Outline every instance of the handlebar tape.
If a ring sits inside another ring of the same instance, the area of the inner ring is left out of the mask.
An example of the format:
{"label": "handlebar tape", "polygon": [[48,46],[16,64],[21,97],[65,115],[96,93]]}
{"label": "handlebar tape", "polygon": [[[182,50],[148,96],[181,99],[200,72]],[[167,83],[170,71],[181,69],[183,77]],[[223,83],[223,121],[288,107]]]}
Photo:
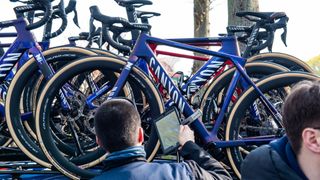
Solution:
{"label": "handlebar tape", "polygon": [[44,7],[43,8],[44,14],[43,18],[36,22],[28,25],[26,27],[27,30],[30,30],[35,29],[42,26],[43,25],[50,19],[53,11],[52,8],[50,0],[42,0],[41,2],[37,2],[36,5]]}

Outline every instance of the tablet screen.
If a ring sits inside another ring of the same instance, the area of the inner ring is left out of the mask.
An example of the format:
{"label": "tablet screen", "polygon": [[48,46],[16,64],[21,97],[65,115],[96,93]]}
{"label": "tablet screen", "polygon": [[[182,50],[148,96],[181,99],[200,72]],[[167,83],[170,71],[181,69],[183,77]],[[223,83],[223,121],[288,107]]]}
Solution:
{"label": "tablet screen", "polygon": [[178,139],[180,122],[176,111],[174,107],[173,109],[168,111],[159,117],[156,121],[156,126],[161,144],[162,148],[162,149],[165,154],[173,150],[177,147],[178,143]]}

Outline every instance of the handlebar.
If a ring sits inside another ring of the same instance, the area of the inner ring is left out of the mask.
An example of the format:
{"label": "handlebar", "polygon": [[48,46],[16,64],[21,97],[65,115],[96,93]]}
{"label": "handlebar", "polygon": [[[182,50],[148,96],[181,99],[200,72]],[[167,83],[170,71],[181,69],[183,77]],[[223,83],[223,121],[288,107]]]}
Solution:
{"label": "handlebar", "polygon": [[55,32],[51,32],[50,34],[50,32],[45,34],[44,37],[46,39],[50,39],[58,36],[64,32],[68,24],[68,21],[66,16],[61,13],[54,14],[57,16],[62,20],[62,22],[60,26]]}
{"label": "handlebar", "polygon": [[[77,13],[75,8],[76,6],[76,0],[70,0],[67,7],[65,9],[64,6],[63,0],[61,0],[59,4],[53,7],[51,5],[52,0],[30,0],[26,1],[14,0],[9,0],[12,2],[18,2],[18,1],[26,4],[27,5],[15,7],[14,10],[17,15],[17,17],[24,17],[24,13],[28,12],[32,12],[32,18],[37,17],[41,19],[37,22],[27,25],[26,29],[29,30],[35,29],[42,26],[47,23],[51,21],[58,18],[62,20],[60,27],[54,32],[45,32],[44,37],[44,39],[49,39],[55,37],[59,35],[66,29],[68,22],[67,17],[67,13],[74,12],[75,12],[75,16],[73,20],[76,25],[78,26]],[[41,12],[33,13],[36,11],[36,10],[43,11]]]}
{"label": "handlebar", "polygon": [[[64,11],[63,15],[64,14],[66,15],[76,10],[76,2],[77,4],[76,0],[70,0],[66,8],[64,9],[63,10],[64,4],[62,1],[59,3],[59,5],[53,7],[54,11],[54,13],[57,13],[59,11],[63,12]],[[44,15],[44,13],[38,13],[33,16],[37,17],[40,17]],[[61,17],[53,16],[53,18],[59,18]]]}
{"label": "handlebar", "polygon": [[[129,22],[125,19],[120,17],[113,17],[107,16],[102,14],[97,6],[92,6],[90,7],[91,17],[94,19],[101,22],[101,23],[106,25],[110,27],[111,26],[118,23],[122,25],[125,28],[136,28]],[[142,27],[143,29],[146,27]]]}
{"label": "handlebar", "polygon": [[89,42],[86,47],[89,48],[90,48],[93,43],[95,43],[99,45],[100,47],[99,40],[100,42],[101,28],[100,26],[96,31],[92,33],[88,32],[82,32],[78,34],[80,35],[76,36],[73,36],[68,38],[70,44],[72,45],[76,45],[76,41],[83,40],[85,40]]}
{"label": "handlebar", "polygon": [[112,37],[111,39],[110,31],[109,27],[104,24],[102,25],[103,33],[103,40],[105,40],[107,42],[113,47],[119,50],[120,51],[127,53],[131,51],[131,47],[126,45],[121,44],[118,42],[116,42]]}
{"label": "handlebar", "polygon": [[73,11],[74,11],[76,7],[76,2],[77,4],[76,0],[70,0],[66,8],[65,9],[65,13],[68,14]]}
{"label": "handlebar", "polygon": [[[54,32],[45,32],[44,39],[48,39],[56,37],[63,33],[66,28],[68,24],[67,14],[71,12],[75,12],[75,16],[73,20],[76,25],[78,26],[77,13],[75,8],[76,6],[76,0],[70,0],[66,8],[65,8],[63,0],[61,0],[59,4],[53,7],[53,10],[54,8],[51,18],[50,22],[51,21],[54,19],[61,19],[62,22],[61,23],[60,27]],[[35,13],[35,17],[43,16],[45,14],[41,13],[37,13],[36,15]]]}
{"label": "handlebar", "polygon": [[[228,35],[236,35],[234,34],[240,32],[245,33],[240,36],[238,36],[238,40],[243,43],[247,43],[248,39],[252,38],[252,32],[256,29],[265,29],[265,31],[258,31],[253,38],[255,38],[255,44],[252,45],[251,51],[256,52],[257,52],[267,47],[269,51],[272,51],[272,47],[274,39],[274,34],[277,29],[284,29],[284,31],[281,35],[281,39],[285,45],[286,46],[287,23],[289,19],[285,14],[286,13],[265,13],[247,12],[243,12],[241,13],[237,13],[237,16],[242,17],[244,17],[250,20],[254,20],[249,18],[252,16],[257,18],[254,18],[255,25],[251,26],[229,26],[227,27],[227,31]],[[271,16],[275,14],[277,16]]]}
{"label": "handlebar", "polygon": [[[15,14],[16,12],[17,17],[22,17],[25,12],[27,12],[39,10],[43,11],[44,13],[43,17],[37,22],[27,25],[26,29],[29,30],[35,29],[41,26],[42,26],[50,19],[52,12],[51,2],[48,0],[42,0],[44,1],[40,3],[40,1],[39,0],[35,0],[31,2],[34,3],[23,6],[18,6],[14,8]],[[32,1],[28,1],[30,2]]]}
{"label": "handlebar", "polygon": [[45,39],[50,39],[56,37],[62,33],[66,29],[68,22],[64,6],[64,2],[65,1],[61,0],[59,4],[55,7],[54,6],[54,11],[52,16],[51,19],[51,20],[58,17],[59,18],[63,21],[62,22],[59,28],[54,32],[53,33],[51,32],[46,33],[44,36]]}
{"label": "handlebar", "polygon": [[79,25],[78,18],[78,14],[76,8],[76,6],[77,0],[70,0],[66,8],[65,9],[65,13],[66,15],[70,13],[70,12],[74,12],[74,16],[73,21],[76,26],[80,27]]}
{"label": "handlebar", "polygon": [[[120,35],[123,33],[132,31],[133,30],[139,30],[144,32],[148,32],[150,30],[151,26],[147,24],[130,23],[128,22],[130,26],[125,26],[121,27],[117,26],[113,26],[112,24],[108,26],[107,24],[103,24],[103,30],[102,32],[103,36],[103,40],[104,40],[110,44],[113,47],[119,50],[120,51],[127,53],[129,53],[133,44],[131,40],[127,40],[123,39]],[[110,31],[113,33],[113,37],[111,37],[110,32]]]}
{"label": "handlebar", "polygon": [[282,16],[284,17],[279,18],[277,22],[271,23],[266,23],[263,27],[267,30],[268,34],[268,38],[267,38],[266,42],[255,48],[259,50],[268,47],[269,52],[270,51],[272,51],[272,47],[274,39],[274,35],[275,31],[279,29],[283,29],[284,30],[282,34],[281,35],[281,39],[285,46],[287,46],[286,42],[287,28],[287,23],[289,19],[287,16]]}
{"label": "handlebar", "polygon": [[133,45],[133,41],[131,40],[124,39],[121,35],[120,37],[120,33],[119,35],[115,34],[113,34],[113,39],[117,39],[118,42],[124,45],[126,45],[132,47]]}
{"label": "handlebar", "polygon": [[23,13],[31,11],[40,10],[44,12],[44,14],[42,18],[38,21],[34,23],[30,24],[26,26],[26,29],[29,30],[35,29],[44,25],[50,18],[52,14],[53,9],[52,11],[51,1],[49,0],[35,0],[31,1],[28,1],[29,5],[15,7],[14,10],[18,17],[23,15]]}
{"label": "handlebar", "polygon": [[[126,53],[130,52],[131,48],[131,47],[127,45],[125,45],[129,43],[124,40],[125,39],[120,38],[120,34],[134,30],[147,31],[148,31],[152,28],[149,24],[145,24],[131,23],[127,20],[123,18],[119,17],[112,17],[101,14],[100,9],[96,6],[92,6],[91,8],[90,6],[91,17],[91,21],[96,20],[100,21],[102,24],[102,33],[103,41],[104,41],[108,42],[111,46],[121,51]],[[110,30],[113,34],[113,37],[111,37],[110,32]],[[120,24],[121,26],[118,25]],[[122,43],[125,42],[124,44]]]}

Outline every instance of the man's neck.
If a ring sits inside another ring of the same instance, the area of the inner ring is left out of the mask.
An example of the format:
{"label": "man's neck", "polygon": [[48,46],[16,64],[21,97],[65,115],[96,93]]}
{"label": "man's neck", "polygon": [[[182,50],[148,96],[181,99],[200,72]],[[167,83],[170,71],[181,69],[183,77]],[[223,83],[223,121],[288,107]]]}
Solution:
{"label": "man's neck", "polygon": [[319,157],[317,157],[317,155],[312,154],[309,152],[305,150],[301,149],[301,151],[299,155],[297,157],[299,165],[301,169],[307,178],[311,180],[319,180],[320,178],[320,170],[319,172],[320,162]]}

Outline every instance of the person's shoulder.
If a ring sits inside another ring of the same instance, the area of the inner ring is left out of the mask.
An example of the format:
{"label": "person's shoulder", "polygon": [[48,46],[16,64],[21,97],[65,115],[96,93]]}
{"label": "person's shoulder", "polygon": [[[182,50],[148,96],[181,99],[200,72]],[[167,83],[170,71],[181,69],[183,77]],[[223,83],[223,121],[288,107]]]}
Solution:
{"label": "person's shoulder", "polygon": [[177,163],[172,161],[160,160],[156,160],[154,161],[149,163],[145,162],[137,162],[126,165],[116,168],[114,168],[104,172],[98,176],[97,176],[93,179],[97,180],[104,179],[127,179],[129,176],[133,179],[184,179],[188,180],[189,179],[193,179],[192,177],[192,173],[188,167],[185,163]]}
{"label": "person's shoulder", "polygon": [[150,163],[147,163],[147,167],[148,166],[156,168],[159,167],[157,168],[161,168],[168,169],[166,168],[173,169],[179,169],[177,170],[187,168],[188,166],[186,162],[177,162],[170,160],[156,160]]}
{"label": "person's shoulder", "polygon": [[242,164],[241,169],[242,179],[268,179],[273,177],[277,174],[274,166],[272,154],[273,154],[271,147],[268,145],[264,145],[262,146],[257,148],[249,153],[244,160]]}
{"label": "person's shoulder", "polygon": [[151,163],[147,163],[146,166],[151,169],[153,173],[158,173],[158,179],[171,179],[167,177],[172,177],[172,179],[188,179],[193,179],[193,175],[191,170],[187,163],[183,162],[163,161],[159,160],[161,161],[156,161]]}
{"label": "person's shoulder", "polygon": [[265,159],[270,157],[270,154],[272,150],[270,146],[271,145],[264,145],[262,146],[261,146],[257,148],[252,151],[246,156],[246,160],[251,159]]}

